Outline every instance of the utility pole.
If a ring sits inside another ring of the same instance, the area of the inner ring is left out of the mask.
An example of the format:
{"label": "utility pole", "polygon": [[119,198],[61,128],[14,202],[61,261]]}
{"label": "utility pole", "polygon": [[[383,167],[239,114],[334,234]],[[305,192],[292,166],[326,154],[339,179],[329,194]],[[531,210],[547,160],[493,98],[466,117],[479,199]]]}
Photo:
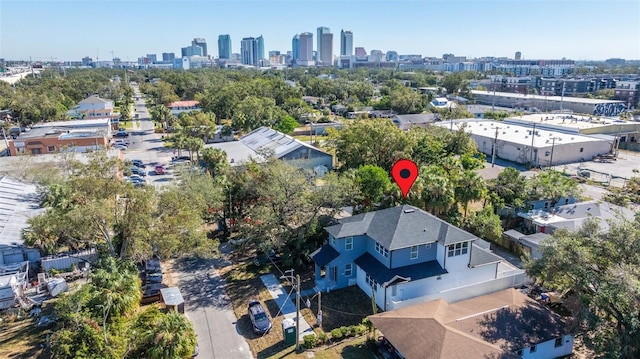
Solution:
{"label": "utility pole", "polygon": [[300,352],[300,342],[299,338],[300,332],[300,281],[300,275],[296,273],[296,279],[295,283],[296,289],[296,352]]}
{"label": "utility pole", "polygon": [[550,156],[549,167],[553,167],[553,156],[554,152],[555,142],[556,139],[560,139],[560,137],[552,137],[552,147]]}
{"label": "utility pole", "polygon": [[300,332],[300,325],[299,327],[300,319],[300,277],[298,273],[294,278],[294,269],[285,270],[285,274],[290,274],[288,275],[284,275],[279,278],[289,280],[293,284],[296,291],[296,352],[300,352],[300,342],[299,338]]}
{"label": "utility pole", "polygon": [[494,141],[492,152],[492,167],[496,166],[495,165],[495,162],[497,150],[497,142],[498,134],[500,129],[501,128],[496,126],[496,129]]}
{"label": "utility pole", "polygon": [[534,141],[536,133],[535,132],[536,124],[534,121],[533,123],[532,138],[531,142],[530,157],[530,165],[533,166],[533,159],[534,145]]}

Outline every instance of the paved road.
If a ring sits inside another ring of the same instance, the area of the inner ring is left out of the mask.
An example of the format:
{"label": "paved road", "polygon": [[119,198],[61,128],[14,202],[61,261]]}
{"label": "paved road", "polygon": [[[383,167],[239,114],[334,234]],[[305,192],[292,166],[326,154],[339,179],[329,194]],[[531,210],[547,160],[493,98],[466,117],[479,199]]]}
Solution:
{"label": "paved road", "polygon": [[[135,101],[135,114],[139,114],[139,121],[134,121],[134,128],[129,130],[130,134],[129,140],[130,144],[128,149],[125,153],[125,158],[130,159],[141,159],[147,166],[146,170],[148,173],[147,182],[158,187],[171,182],[173,178],[172,171],[170,167],[172,154],[172,150],[164,147],[162,140],[162,135],[154,132],[154,126],[143,98],[140,94],[138,87],[133,87],[136,98],[140,99]],[[155,175],[154,167],[159,164],[163,165],[167,170],[165,175]]]}
{"label": "paved road", "polygon": [[220,277],[215,269],[228,264],[223,254],[228,253],[228,246],[223,245],[220,249],[223,253],[222,258],[209,260],[192,258],[179,261],[174,267],[173,276],[185,300],[186,314],[193,323],[196,332],[198,336],[198,342],[200,351],[199,358],[230,359],[236,359],[253,358],[246,340],[238,331],[236,324],[237,319],[234,314],[231,302],[224,289],[226,284],[224,279]]}

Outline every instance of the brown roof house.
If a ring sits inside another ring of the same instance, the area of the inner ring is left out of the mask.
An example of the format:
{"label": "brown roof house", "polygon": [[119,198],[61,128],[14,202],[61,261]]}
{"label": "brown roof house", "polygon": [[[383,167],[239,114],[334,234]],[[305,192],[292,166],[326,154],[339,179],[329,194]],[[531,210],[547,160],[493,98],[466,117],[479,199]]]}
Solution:
{"label": "brown roof house", "polygon": [[569,355],[573,352],[574,336],[568,332],[570,323],[541,304],[515,289],[508,289],[454,303],[439,299],[368,317],[374,325],[385,337],[392,347],[393,354],[405,359],[500,358],[555,358]]}

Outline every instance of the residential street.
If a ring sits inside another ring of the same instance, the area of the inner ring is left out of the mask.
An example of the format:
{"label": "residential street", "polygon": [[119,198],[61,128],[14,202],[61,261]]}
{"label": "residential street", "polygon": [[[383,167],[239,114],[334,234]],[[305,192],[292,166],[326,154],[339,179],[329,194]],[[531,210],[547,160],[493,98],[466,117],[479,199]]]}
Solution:
{"label": "residential street", "polygon": [[230,250],[228,246],[222,245],[220,250],[223,254],[222,258],[209,260],[203,259],[184,259],[177,262],[174,266],[173,276],[185,300],[186,314],[193,323],[196,332],[198,336],[199,350],[199,358],[230,359],[236,359],[252,358],[252,354],[246,341],[243,336],[239,334],[236,328],[236,320],[230,300],[225,291],[226,282],[220,277],[215,269],[225,265],[224,254]]}
{"label": "residential street", "polygon": [[[186,314],[193,324],[198,337],[199,353],[198,358],[215,359],[236,359],[252,358],[251,352],[245,338],[236,331],[236,318],[229,299],[225,291],[225,282],[217,273],[215,269],[225,265],[224,255],[219,259],[183,259],[174,264],[173,277],[185,300]],[[162,135],[154,133],[154,128],[147,108],[137,86],[134,86],[135,96],[141,100],[135,101],[136,113],[140,116],[135,127],[129,131],[131,144],[125,154],[126,159],[141,159],[147,166],[146,170],[149,174],[147,182],[158,187],[171,182],[173,178],[171,165],[172,150],[164,147],[161,139]],[[153,169],[156,164],[161,164],[168,168],[168,174],[156,176]],[[229,247],[221,246],[220,250],[223,254],[229,251]]]}

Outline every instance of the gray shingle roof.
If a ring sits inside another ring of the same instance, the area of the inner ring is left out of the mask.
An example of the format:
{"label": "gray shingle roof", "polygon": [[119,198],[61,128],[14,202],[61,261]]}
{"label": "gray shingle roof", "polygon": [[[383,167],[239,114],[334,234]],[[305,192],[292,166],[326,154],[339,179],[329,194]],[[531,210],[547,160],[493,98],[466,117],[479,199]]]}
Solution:
{"label": "gray shingle roof", "polygon": [[472,268],[480,266],[503,261],[504,259],[488,250],[486,250],[474,244],[472,247],[470,258],[469,266]]}
{"label": "gray shingle roof", "polygon": [[443,245],[447,245],[460,242],[476,240],[477,237],[442,220],[425,211],[411,205],[404,205],[358,215],[338,220],[338,224],[324,228],[336,238],[341,238],[360,235],[366,235],[390,250],[395,250],[421,244],[438,242]]}
{"label": "gray shingle roof", "polygon": [[330,244],[326,244],[310,255],[312,259],[318,266],[323,266],[327,264],[340,255]]}
{"label": "gray shingle roof", "polygon": [[354,262],[378,283],[384,286],[388,282],[397,277],[402,278],[408,281],[413,281],[448,273],[445,269],[442,268],[437,260],[434,260],[397,268],[389,269],[370,254],[366,253],[356,259]]}

